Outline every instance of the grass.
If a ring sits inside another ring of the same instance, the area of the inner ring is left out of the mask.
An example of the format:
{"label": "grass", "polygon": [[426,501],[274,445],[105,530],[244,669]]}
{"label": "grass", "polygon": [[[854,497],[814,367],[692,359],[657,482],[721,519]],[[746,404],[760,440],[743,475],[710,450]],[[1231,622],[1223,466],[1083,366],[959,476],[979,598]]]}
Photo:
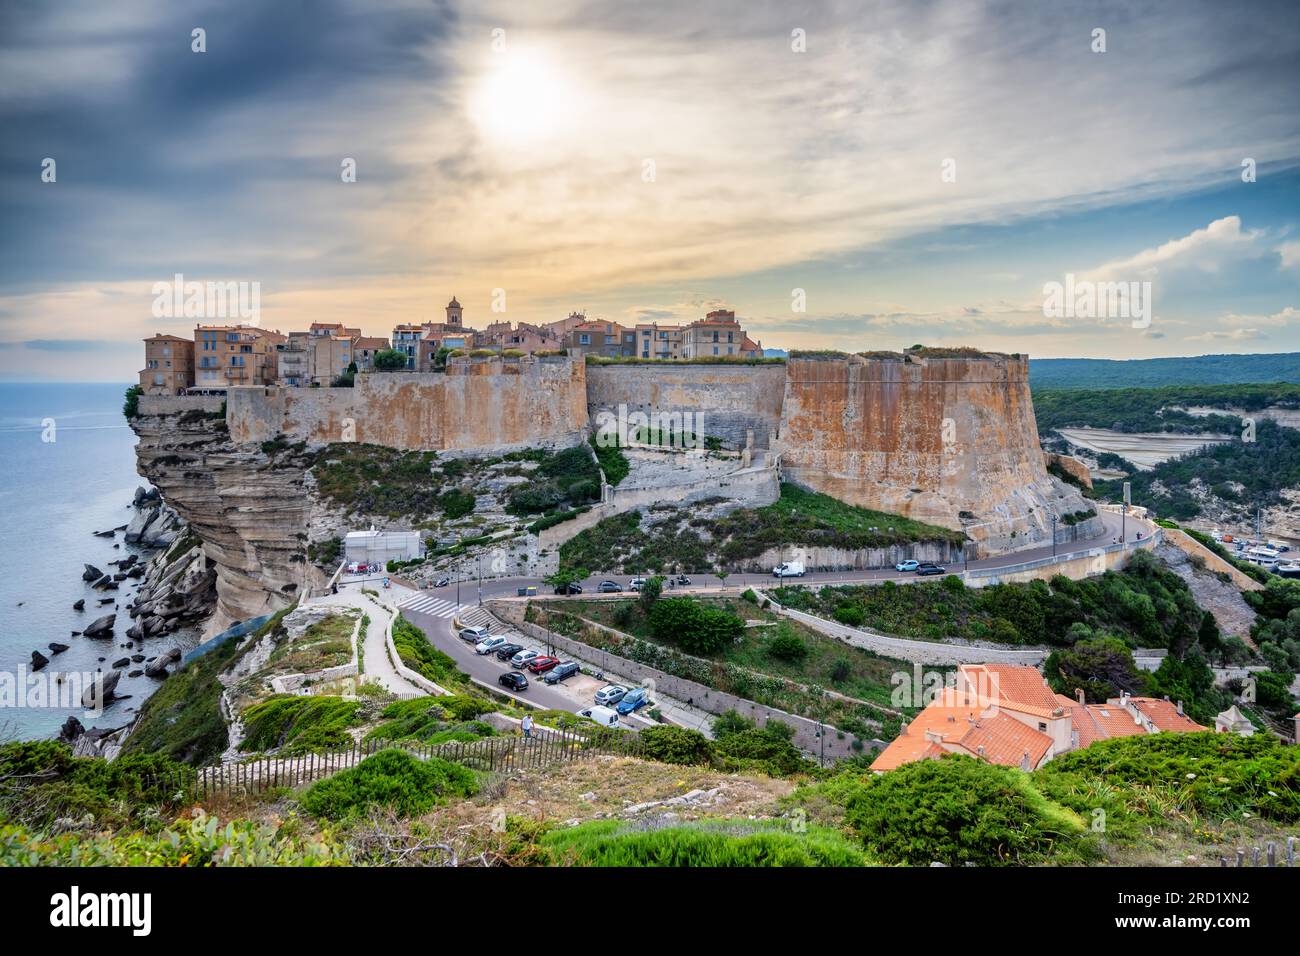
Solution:
{"label": "grass", "polygon": [[739,820],[714,820],[647,830],[639,824],[608,820],[592,821],[562,830],[553,830],[540,841],[551,865],[568,866],[625,867],[799,867],[820,866],[853,867],[869,865],[867,854],[835,830],[813,826],[795,833],[788,822]]}
{"label": "grass", "polygon": [[351,743],[353,739],[348,729],[358,722],[359,701],[329,696],[275,695],[246,709],[243,715],[245,735],[239,749],[246,752],[276,750],[285,755],[334,749]]}
{"label": "grass", "polygon": [[352,633],[356,623],[356,616],[340,614],[330,616],[310,626],[294,640],[281,642],[272,653],[261,673],[263,676],[271,674],[310,673],[350,663],[352,656]]}
{"label": "grass", "polygon": [[755,509],[740,509],[722,517],[708,519],[695,517],[691,511],[669,509],[667,520],[645,525],[639,512],[629,512],[608,518],[567,541],[559,550],[562,569],[584,567],[606,572],[677,571],[706,574],[721,566],[732,571],[749,569],[761,554],[793,545],[854,550],[936,541],[958,547],[965,538],[962,532],[840,502],[829,496],[783,484],[778,502]]}
{"label": "grass", "polygon": [[220,709],[220,700],[224,688],[217,676],[263,637],[281,626],[282,618],[293,608],[286,608],[275,615],[255,633],[243,640],[232,639],[171,674],[142,705],[135,726],[123,745],[123,753],[157,753],[188,764],[199,765],[213,760],[224,751],[228,743],[227,725]]}
{"label": "grass", "polygon": [[402,817],[418,816],[450,798],[472,796],[478,789],[477,778],[472,771],[460,765],[432,757],[420,761],[403,750],[388,749],[367,758],[355,766],[314,784],[299,797],[302,807],[313,816],[336,821],[362,816],[372,807],[388,807]]}

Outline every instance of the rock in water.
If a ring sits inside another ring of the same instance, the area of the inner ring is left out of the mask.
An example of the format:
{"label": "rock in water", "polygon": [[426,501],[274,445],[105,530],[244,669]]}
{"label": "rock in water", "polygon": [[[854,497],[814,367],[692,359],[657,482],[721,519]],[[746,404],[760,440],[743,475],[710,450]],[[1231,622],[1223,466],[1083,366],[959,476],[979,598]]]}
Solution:
{"label": "rock in water", "polygon": [[123,657],[113,662],[113,668],[126,668],[131,662],[129,657]]}
{"label": "rock in water", "polygon": [[114,670],[107,673],[101,672],[97,673],[95,681],[84,692],[82,698],[83,708],[94,709],[113,700],[116,696],[115,691],[121,676],[121,671]]}
{"label": "rock in water", "polygon": [[52,642],[47,645],[53,654],[59,654],[69,649],[69,645],[64,644],[57,642]]}
{"label": "rock in water", "polygon": [[85,628],[83,634],[88,637],[108,636],[112,634],[115,624],[116,614],[109,614],[98,618]]}
{"label": "rock in water", "polygon": [[49,659],[39,651],[33,650],[31,653],[31,669],[37,672],[49,664]]}
{"label": "rock in water", "polygon": [[85,599],[78,599],[73,605],[73,609],[77,611],[83,611],[85,606]]}
{"label": "rock in water", "polygon": [[104,576],[102,571],[88,563],[84,565],[84,569],[82,577],[83,581],[89,582],[98,580]]}
{"label": "rock in water", "polygon": [[60,731],[59,740],[66,743],[71,743],[86,732],[83,724],[74,716],[69,716],[62,726]]}

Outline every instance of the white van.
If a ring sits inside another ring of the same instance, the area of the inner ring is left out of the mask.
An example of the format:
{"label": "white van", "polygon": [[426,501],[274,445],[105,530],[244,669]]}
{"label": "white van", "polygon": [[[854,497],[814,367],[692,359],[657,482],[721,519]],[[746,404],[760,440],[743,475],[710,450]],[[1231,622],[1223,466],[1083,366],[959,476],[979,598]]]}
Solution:
{"label": "white van", "polygon": [[805,566],[803,562],[786,562],[776,566],[773,570],[773,576],[779,578],[794,576],[802,577],[805,573]]}
{"label": "white van", "polygon": [[600,706],[594,706],[578,712],[578,716],[587,718],[604,727],[617,727],[620,722],[616,710]]}

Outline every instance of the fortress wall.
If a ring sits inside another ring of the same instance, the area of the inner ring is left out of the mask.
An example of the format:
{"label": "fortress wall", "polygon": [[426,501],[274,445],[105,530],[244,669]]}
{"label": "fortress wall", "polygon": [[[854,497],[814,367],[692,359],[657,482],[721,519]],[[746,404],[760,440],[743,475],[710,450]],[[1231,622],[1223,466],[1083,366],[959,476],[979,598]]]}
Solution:
{"label": "fortress wall", "polygon": [[847,502],[966,531],[985,552],[1015,550],[1050,541],[1052,512],[1060,515],[1088,508],[1078,492],[1048,476],[1041,453],[1027,379],[1028,358],[994,355],[954,357],[861,357],[798,358],[788,361],[780,445],[783,475],[796,483]]}
{"label": "fortress wall", "polygon": [[583,440],[586,430],[585,368],[581,362],[532,360],[466,362],[444,373],[380,372],[358,374],[354,388],[241,387],[228,390],[227,422],[233,442],[263,442],[282,434],[291,441],[332,442],[355,440],[405,450],[493,450],[568,445]]}
{"label": "fortress wall", "polygon": [[721,438],[737,448],[744,445],[747,430],[753,430],[755,447],[768,448],[770,436],[780,428],[786,374],[785,365],[723,365],[658,363],[651,365],[596,365],[587,369],[588,415],[593,422],[602,410],[617,415],[620,404],[630,411],[648,414],[694,413],[703,415],[701,434]]}

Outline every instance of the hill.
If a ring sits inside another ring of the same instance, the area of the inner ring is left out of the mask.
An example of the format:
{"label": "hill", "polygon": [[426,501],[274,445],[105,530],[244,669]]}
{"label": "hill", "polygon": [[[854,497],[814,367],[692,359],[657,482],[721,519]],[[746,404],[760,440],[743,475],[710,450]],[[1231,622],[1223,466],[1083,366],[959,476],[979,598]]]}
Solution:
{"label": "hill", "polygon": [[1169,385],[1201,385],[1300,381],[1300,353],[1277,353],[1273,354],[1227,354],[1135,360],[1114,360],[1075,358],[1053,359],[1031,359],[1029,377],[1031,389],[1062,388],[1108,389],[1113,388],[1145,388]]}

